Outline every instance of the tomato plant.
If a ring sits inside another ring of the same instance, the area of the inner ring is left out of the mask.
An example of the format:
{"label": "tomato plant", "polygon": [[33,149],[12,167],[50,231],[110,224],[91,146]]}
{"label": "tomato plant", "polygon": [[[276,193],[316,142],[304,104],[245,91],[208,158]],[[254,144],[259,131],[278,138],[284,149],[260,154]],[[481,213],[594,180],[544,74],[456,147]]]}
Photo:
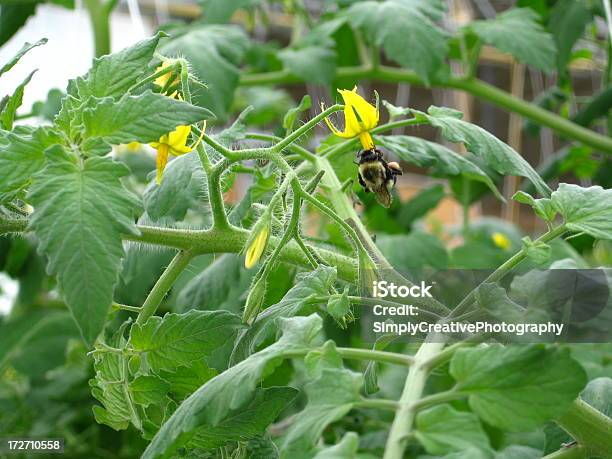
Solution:
{"label": "tomato plant", "polygon": [[[74,457],[363,458],[549,458],[612,457],[612,369],[609,336],[592,345],[550,342],[507,343],[480,333],[458,339],[434,332],[408,344],[384,334],[371,343],[360,332],[363,312],[382,301],[371,295],[371,283],[382,280],[412,286],[429,270],[484,268],[491,269],[476,285],[449,299],[422,295],[418,312],[439,324],[483,316],[521,320],[533,313],[532,301],[547,292],[546,273],[555,269],[576,270],[608,266],[612,224],[612,191],[606,187],[607,155],[611,155],[609,85],[572,116],[563,109],[574,96],[570,67],[575,42],[587,32],[608,57],[603,80],[610,78],[610,43],[586,27],[607,8],[567,0],[512,8],[492,18],[472,21],[450,35],[440,25],[445,13],[443,1],[337,2],[315,18],[300,1],[285,5],[294,22],[292,39],[282,50],[267,42],[250,42],[246,29],[227,23],[239,6],[256,18],[260,2],[202,2],[204,18],[187,25],[173,25],[121,51],[109,53],[108,18],[116,2],[85,2],[92,15],[97,56],[87,74],[69,81],[58,108],[39,109],[48,122],[15,122],[31,75],[0,103],[0,267],[20,284],[11,313],[0,322],[0,431],[15,437],[43,435],[66,438],[66,453]],[[531,129],[550,128],[570,144],[551,165],[533,167],[519,152],[451,107],[400,107],[354,85],[363,81],[449,88],[467,92],[530,120]],[[496,48],[529,67],[558,74],[557,99],[537,105],[477,79],[479,59],[484,46]],[[470,205],[487,198],[530,209],[544,230],[532,239],[510,223],[495,219],[469,220]],[[396,179],[411,166],[442,180],[406,201],[396,193]],[[463,228],[440,228],[423,222],[444,197],[464,207]],[[305,93],[293,107],[276,87],[305,82],[328,88],[331,102],[311,112],[314,96]],[[523,182],[509,203],[499,190],[500,180],[513,175]],[[0,71],[0,78],[33,49],[46,42],[27,43]],[[610,305],[604,303],[598,320],[605,336]],[[424,125],[441,136],[434,142],[423,137]],[[386,307],[403,306],[402,301],[386,299]],[[250,187],[236,196],[246,178]]]}

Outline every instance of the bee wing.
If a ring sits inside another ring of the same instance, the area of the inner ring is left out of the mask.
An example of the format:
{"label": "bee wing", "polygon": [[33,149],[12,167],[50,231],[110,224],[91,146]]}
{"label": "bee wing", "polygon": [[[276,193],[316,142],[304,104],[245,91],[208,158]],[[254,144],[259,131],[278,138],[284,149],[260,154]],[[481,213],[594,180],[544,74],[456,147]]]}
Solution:
{"label": "bee wing", "polygon": [[389,208],[391,204],[392,199],[390,194],[389,191],[386,186],[383,186],[379,188],[374,190],[373,190],[379,203],[386,208]]}

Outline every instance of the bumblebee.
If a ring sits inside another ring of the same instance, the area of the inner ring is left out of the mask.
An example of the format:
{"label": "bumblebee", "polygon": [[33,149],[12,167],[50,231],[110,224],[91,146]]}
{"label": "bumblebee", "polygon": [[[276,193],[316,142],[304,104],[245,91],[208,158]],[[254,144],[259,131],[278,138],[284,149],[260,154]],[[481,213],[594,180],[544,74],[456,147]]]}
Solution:
{"label": "bumblebee", "polygon": [[374,148],[369,150],[360,151],[357,155],[358,159],[358,179],[365,192],[373,192],[380,204],[387,208],[390,206],[392,200],[390,191],[396,183],[397,175],[402,175],[402,171],[397,162],[388,162],[384,159],[383,154],[380,150]]}

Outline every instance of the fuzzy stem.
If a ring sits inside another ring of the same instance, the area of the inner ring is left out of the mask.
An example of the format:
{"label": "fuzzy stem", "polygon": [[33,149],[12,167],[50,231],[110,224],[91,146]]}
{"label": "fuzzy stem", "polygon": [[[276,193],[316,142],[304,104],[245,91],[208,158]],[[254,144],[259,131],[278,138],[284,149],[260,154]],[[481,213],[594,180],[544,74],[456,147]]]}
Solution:
{"label": "fuzzy stem", "polygon": [[149,318],[155,314],[157,308],[176,280],[181,273],[186,267],[193,256],[192,251],[179,251],[165,270],[156,283],[145,300],[136,320],[136,324],[143,325]]}

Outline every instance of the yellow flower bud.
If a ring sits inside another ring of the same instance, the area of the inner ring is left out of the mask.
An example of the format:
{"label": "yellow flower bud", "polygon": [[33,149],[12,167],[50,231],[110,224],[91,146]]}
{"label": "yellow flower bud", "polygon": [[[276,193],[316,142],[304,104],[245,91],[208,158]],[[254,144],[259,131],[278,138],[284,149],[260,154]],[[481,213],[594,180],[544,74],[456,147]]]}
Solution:
{"label": "yellow flower bud", "polygon": [[247,248],[245,256],[245,267],[249,269],[256,265],[264,252],[270,235],[270,230],[269,221],[261,224],[257,224],[255,230],[255,236],[250,239],[247,245]]}

